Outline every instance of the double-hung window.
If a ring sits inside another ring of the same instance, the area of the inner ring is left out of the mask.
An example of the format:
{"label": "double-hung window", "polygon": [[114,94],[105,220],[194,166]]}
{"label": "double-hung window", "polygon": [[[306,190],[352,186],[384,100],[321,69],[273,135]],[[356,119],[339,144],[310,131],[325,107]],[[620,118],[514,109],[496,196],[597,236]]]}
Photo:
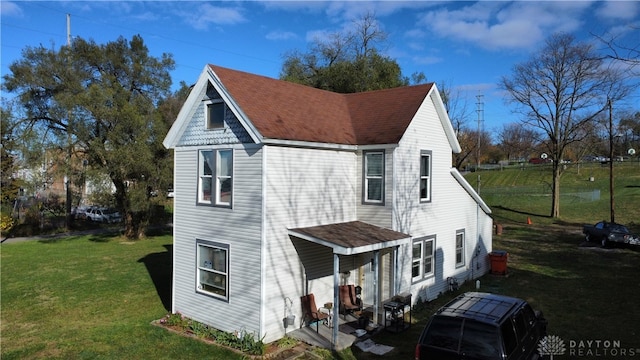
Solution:
{"label": "double-hung window", "polygon": [[456,239],[455,241],[456,245],[455,249],[456,259],[456,267],[459,267],[464,266],[465,262],[465,250],[464,252],[465,244],[465,234],[464,230],[457,230],[456,233]]}
{"label": "double-hung window", "polygon": [[197,287],[196,291],[202,293],[226,300],[228,300],[229,294],[229,283],[228,279],[229,259],[229,245],[203,240],[197,240]]}
{"label": "double-hung window", "polygon": [[225,108],[225,104],[220,100],[215,101],[209,101],[205,103],[206,113],[205,115],[206,119],[206,129],[211,130],[224,128]]}
{"label": "double-hung window", "polygon": [[369,203],[384,204],[384,168],[385,170],[384,159],[385,154],[384,151],[365,151],[363,154],[363,203]]}
{"label": "double-hung window", "polygon": [[229,207],[231,206],[233,183],[233,151],[230,148],[221,150],[199,150],[199,163],[198,170],[199,174],[198,187],[198,204],[216,205]]}
{"label": "double-hung window", "polygon": [[427,202],[431,201],[431,160],[432,152],[427,150],[422,150],[420,158],[420,202]]}
{"label": "double-hung window", "polygon": [[417,282],[434,275],[435,257],[435,237],[428,237],[414,240],[412,248],[412,281]]}

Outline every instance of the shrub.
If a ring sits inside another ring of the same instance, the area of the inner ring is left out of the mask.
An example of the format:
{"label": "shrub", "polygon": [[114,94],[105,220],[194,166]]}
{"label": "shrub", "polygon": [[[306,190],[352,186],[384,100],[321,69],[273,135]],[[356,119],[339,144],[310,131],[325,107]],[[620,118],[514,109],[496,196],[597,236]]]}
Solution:
{"label": "shrub", "polygon": [[197,337],[212,341],[220,345],[229,347],[246,353],[252,355],[264,355],[266,348],[263,339],[255,340],[255,333],[250,333],[243,329],[232,333],[219,330],[191,319],[187,318],[178,312],[174,314],[168,314],[159,321],[160,324],[184,333],[190,333]]}

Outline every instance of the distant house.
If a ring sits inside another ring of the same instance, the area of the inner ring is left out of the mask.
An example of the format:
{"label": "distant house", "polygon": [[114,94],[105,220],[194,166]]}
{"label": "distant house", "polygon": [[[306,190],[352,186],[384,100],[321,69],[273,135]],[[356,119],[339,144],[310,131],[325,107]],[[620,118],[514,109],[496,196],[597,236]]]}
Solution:
{"label": "distant house", "polygon": [[339,284],[361,285],[363,302],[381,310],[382,302],[399,293],[411,292],[413,301],[433,299],[446,290],[449,276],[462,281],[478,277],[489,271],[487,258],[492,246],[492,221],[489,208],[452,165],[452,153],[461,150],[435,84],[430,84],[343,95],[208,64],[203,71],[163,143],[175,150],[173,275],[172,310],[225,331],[247,331],[269,343],[285,335],[283,320],[292,302],[297,328],[302,317],[300,297],[313,292],[319,305],[339,300],[335,290]]}

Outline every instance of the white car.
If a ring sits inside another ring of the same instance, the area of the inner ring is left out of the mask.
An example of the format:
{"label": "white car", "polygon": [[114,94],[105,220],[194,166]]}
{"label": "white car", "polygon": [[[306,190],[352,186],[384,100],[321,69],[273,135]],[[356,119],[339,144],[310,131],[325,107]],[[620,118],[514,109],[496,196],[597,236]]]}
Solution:
{"label": "white car", "polygon": [[101,208],[90,208],[86,213],[87,219],[91,221],[99,222],[104,223],[117,223],[122,221],[122,217],[120,213],[113,209]]}

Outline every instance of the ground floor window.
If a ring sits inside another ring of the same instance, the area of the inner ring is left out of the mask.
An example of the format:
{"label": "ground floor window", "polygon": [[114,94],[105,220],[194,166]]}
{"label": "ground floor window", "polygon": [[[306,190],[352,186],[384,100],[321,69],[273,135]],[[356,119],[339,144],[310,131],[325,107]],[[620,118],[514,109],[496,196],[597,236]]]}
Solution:
{"label": "ground floor window", "polygon": [[227,300],[228,296],[229,283],[228,280],[229,246],[226,244],[202,240],[197,240],[197,292],[205,293],[209,295]]}
{"label": "ground floor window", "polygon": [[412,281],[415,282],[434,275],[435,241],[435,237],[427,237],[414,240],[412,248]]}

